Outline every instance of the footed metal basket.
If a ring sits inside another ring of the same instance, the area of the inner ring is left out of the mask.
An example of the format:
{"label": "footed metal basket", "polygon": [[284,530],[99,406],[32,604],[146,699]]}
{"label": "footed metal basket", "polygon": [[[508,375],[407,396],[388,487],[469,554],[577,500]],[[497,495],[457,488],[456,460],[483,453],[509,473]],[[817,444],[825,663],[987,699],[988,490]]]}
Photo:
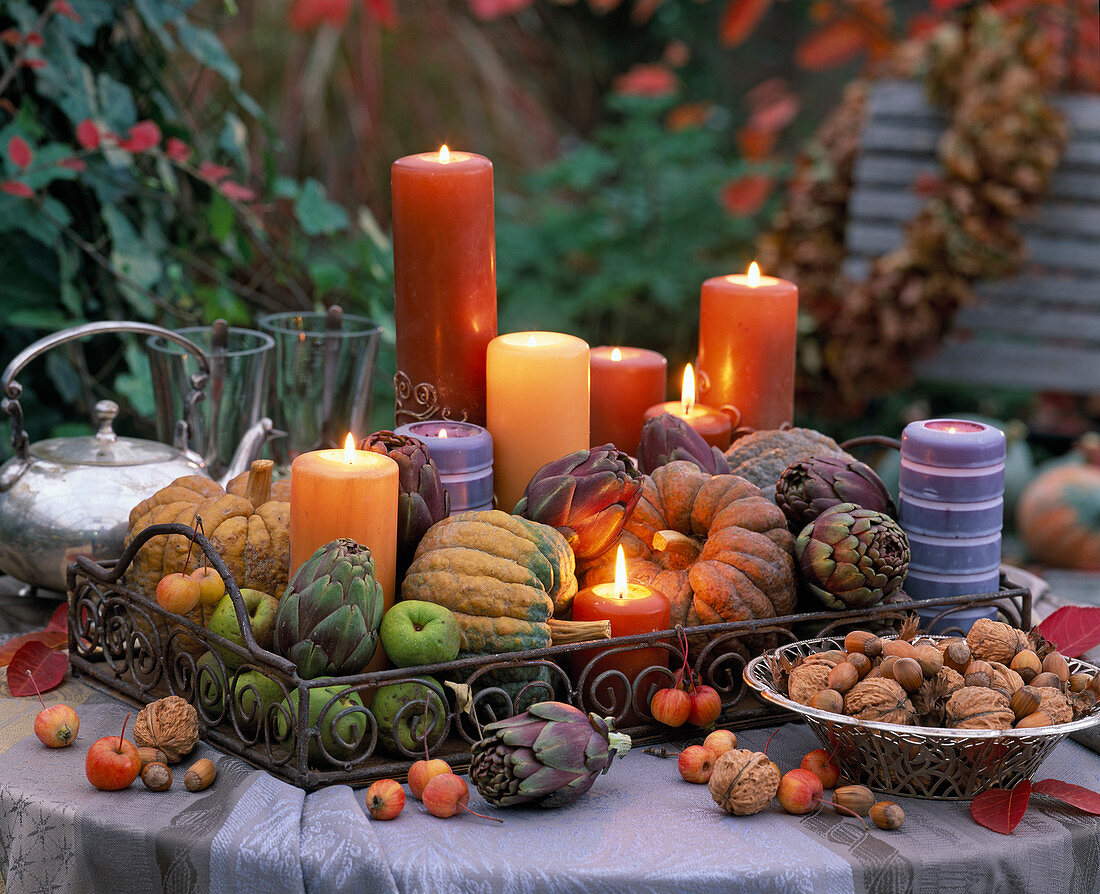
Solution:
{"label": "footed metal basket", "polygon": [[[750,660],[744,671],[744,680],[765,701],[799,715],[814,732],[826,750],[834,753],[845,777],[879,791],[900,796],[942,800],[968,800],[984,790],[995,787],[1010,788],[1034,775],[1051,750],[1068,734],[1100,724],[1100,706],[1088,715],[1065,724],[1018,730],[966,730],[919,727],[868,721],[813,708],[788,698],[775,686],[768,658],[781,655],[792,661],[815,652],[844,648],[842,637],[826,637],[792,643]],[[1067,659],[1071,673],[1097,673],[1100,668],[1079,659]],[[937,641],[947,637],[929,637]]]}

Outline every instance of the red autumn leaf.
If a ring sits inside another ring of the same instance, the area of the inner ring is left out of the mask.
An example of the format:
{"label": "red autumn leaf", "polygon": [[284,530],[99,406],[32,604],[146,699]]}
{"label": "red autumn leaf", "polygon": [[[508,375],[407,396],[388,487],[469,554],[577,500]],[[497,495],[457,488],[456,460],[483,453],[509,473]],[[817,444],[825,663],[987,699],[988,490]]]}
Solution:
{"label": "red autumn leaf", "polygon": [[129,130],[127,139],[120,144],[121,148],[132,153],[144,152],[156,147],[161,142],[161,132],[159,126],[154,122],[146,120],[136,124]]}
{"label": "red autumn leaf", "polygon": [[0,190],[7,194],[21,198],[32,198],[35,192],[26,184],[19,181],[9,181],[0,182]]}
{"label": "red autumn leaf", "polygon": [[21,647],[14,655],[8,667],[7,677],[9,690],[13,696],[20,697],[36,694],[35,683],[39,692],[44,692],[54,688],[62,682],[69,665],[68,653],[51,649],[40,642],[32,641]]}
{"label": "red autumn leaf", "polygon": [[7,148],[7,154],[9,159],[19,168],[26,168],[33,160],[33,153],[28,143],[22,137],[16,136],[9,141]]}
{"label": "red autumn leaf", "polygon": [[375,19],[383,28],[392,28],[397,26],[398,22],[398,17],[395,5],[393,0],[363,0],[364,7],[371,17]]}
{"label": "red autumn leaf", "polygon": [[29,32],[25,38],[25,44],[30,47],[40,47],[44,46],[44,37],[38,32]]}
{"label": "red autumn leaf", "polygon": [[847,20],[836,20],[808,36],[796,49],[795,56],[796,63],[801,67],[808,70],[820,70],[834,67],[851,60],[866,48],[866,35],[859,25]]}
{"label": "red autumn leaf", "polygon": [[729,183],[722,189],[720,198],[723,208],[732,215],[745,216],[755,213],[764,203],[772,189],[772,179],[765,175],[754,174],[743,176]]}
{"label": "red autumn leaf", "polygon": [[86,163],[83,159],[75,158],[66,158],[58,161],[58,166],[72,171],[81,172],[87,169]]}
{"label": "red autumn leaf", "polygon": [[58,14],[63,15],[75,22],[81,22],[82,18],[75,10],[72,6],[69,0],[54,0],[53,7],[54,12]]}
{"label": "red autumn leaf", "polygon": [[46,60],[39,58],[23,58],[20,63],[22,66],[36,70],[44,68],[46,65]]}
{"label": "red autumn leaf", "polygon": [[22,35],[16,28],[8,28],[0,32],[0,40],[10,46],[17,46],[22,40]]}
{"label": "red autumn leaf", "polygon": [[98,125],[90,119],[85,119],[76,126],[76,136],[79,144],[85,149],[97,149],[102,139]]}
{"label": "red autumn leaf", "polygon": [[650,98],[657,98],[669,95],[676,91],[678,83],[676,75],[663,64],[636,64],[627,72],[616,77],[613,82],[613,90],[622,95]]}
{"label": "red autumn leaf", "polygon": [[996,832],[1009,835],[1021,821],[1026,811],[1032,789],[1030,781],[1024,780],[1010,790],[998,788],[989,789],[976,796],[971,803],[971,815],[977,823]]}
{"label": "red autumn leaf", "polygon": [[736,141],[743,157],[750,161],[758,161],[766,158],[772,153],[778,138],[776,133],[759,131],[747,126],[739,129],[736,135]]}
{"label": "red autumn leaf", "polygon": [[202,178],[216,182],[226,177],[231,173],[231,169],[209,161],[203,161],[199,167],[199,173]]}
{"label": "red autumn leaf", "polygon": [[341,28],[346,25],[350,17],[352,6],[351,0],[294,0],[288,13],[291,30],[302,32],[314,29],[324,24],[337,28]]}
{"label": "red autumn leaf", "polygon": [[165,153],[172,161],[182,162],[186,161],[192,153],[192,149],[185,143],[181,140],[175,137],[171,137],[166,141],[165,148]]}
{"label": "red autumn leaf", "polygon": [[744,42],[752,33],[770,6],[771,0],[729,0],[722,12],[719,27],[719,40],[724,47],[735,47]]}
{"label": "red autumn leaf", "polygon": [[1077,658],[1100,643],[1100,607],[1068,605],[1058,609],[1042,621],[1035,630],[1056,646],[1065,657]]}
{"label": "red autumn leaf", "polygon": [[1055,798],[1080,810],[1095,815],[1100,815],[1100,794],[1085,787],[1050,778],[1038,781],[1032,786],[1032,792]]}
{"label": "red autumn leaf", "polygon": [[788,125],[796,116],[800,107],[800,100],[795,96],[789,93],[771,101],[763,103],[752,112],[749,123],[749,127],[758,131],[776,133]]}
{"label": "red autumn leaf", "polygon": [[231,181],[227,180],[219,184],[218,188],[221,193],[231,200],[244,201],[252,201],[255,197],[255,192],[249,188]]}
{"label": "red autumn leaf", "polygon": [[68,602],[62,602],[55,609],[45,629],[47,631],[59,630],[67,633],[68,627]]}
{"label": "red autumn leaf", "polygon": [[0,667],[7,666],[20,648],[30,642],[38,642],[50,649],[61,649],[67,646],[68,639],[67,630],[47,629],[39,631],[35,631],[15,637],[7,642],[0,646]]}

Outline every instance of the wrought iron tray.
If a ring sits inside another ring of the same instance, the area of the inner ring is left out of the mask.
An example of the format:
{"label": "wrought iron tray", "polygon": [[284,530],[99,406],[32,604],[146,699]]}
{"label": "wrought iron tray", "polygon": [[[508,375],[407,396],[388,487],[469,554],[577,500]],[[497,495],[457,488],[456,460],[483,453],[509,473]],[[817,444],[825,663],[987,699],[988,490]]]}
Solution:
{"label": "wrought iron tray", "polygon": [[[805,720],[827,750],[834,752],[845,776],[878,791],[909,797],[942,800],[968,800],[987,788],[998,787],[1011,788],[1024,779],[1031,778],[1045,758],[1067,734],[1100,724],[1100,710],[1066,724],[1026,729],[992,730],[966,730],[920,727],[862,720],[801,705],[780,692],[773,680],[767,653],[751,660],[744,669],[744,679],[764,700]],[[843,637],[830,636],[786,644],[770,653],[790,660],[820,651],[843,648]],[[1097,673],[1100,668],[1079,659],[1067,659],[1071,673]]]}
{"label": "wrought iron tray", "polygon": [[[719,723],[732,729],[773,724],[795,716],[770,701],[759,701],[744,680],[748,658],[780,643],[862,627],[885,632],[896,630],[914,605],[900,604],[846,612],[820,611],[777,618],[710,625],[616,638],[600,644],[595,658],[588,642],[324,680],[302,680],[291,662],[256,645],[237,585],[208,539],[182,524],[159,524],[143,530],[116,561],[102,564],[80,557],[68,570],[70,661],[74,672],[92,684],[139,705],[173,693],[196,705],[203,739],[307,790],[335,783],[358,785],[383,777],[404,778],[412,762],[427,753],[464,769],[484,723],[520,712],[533,702],[555,698],[610,717],[639,743],[699,734],[694,728],[671,729],[653,721],[647,706],[654,691],[670,684],[683,659],[676,643],[683,634],[695,644],[689,665],[698,678],[718,690],[724,704]],[[223,578],[232,597],[245,642],[240,646],[189,620],[169,612],[125,584],[125,574],[142,544],[161,534],[189,537]],[[948,613],[979,605],[996,606],[1002,617],[1025,630],[1031,623],[1031,591],[1005,582],[997,593],[922,602]],[[420,689],[382,729],[370,706],[375,692],[386,684],[420,681]],[[654,662],[632,682],[619,671],[602,667],[601,659],[641,648],[653,649]],[[337,684],[360,696],[361,706],[329,697],[310,724],[307,708],[312,691]],[[277,689],[278,701],[257,712],[243,703],[256,700],[258,688],[241,676],[253,670]],[[447,698],[436,703],[427,693],[427,676],[466,683],[443,688]],[[503,682],[502,677],[526,676],[526,680]]]}

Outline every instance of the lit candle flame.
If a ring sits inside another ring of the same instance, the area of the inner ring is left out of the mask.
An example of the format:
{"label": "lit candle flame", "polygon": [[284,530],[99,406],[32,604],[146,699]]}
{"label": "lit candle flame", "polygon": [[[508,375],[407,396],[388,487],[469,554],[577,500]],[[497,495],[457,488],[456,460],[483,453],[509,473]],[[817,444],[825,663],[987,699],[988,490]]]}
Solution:
{"label": "lit candle flame", "polygon": [[757,287],[760,283],[760,267],[754,260],[750,265],[747,272],[748,284],[751,287]]}
{"label": "lit candle flame", "polygon": [[614,347],[611,353],[611,360],[615,362],[620,362],[622,359],[622,355],[621,351],[618,347]]}
{"label": "lit candle flame", "polygon": [[681,408],[682,414],[686,416],[690,414],[694,408],[696,400],[695,379],[693,369],[690,363],[686,365],[683,378],[681,402]]}
{"label": "lit candle flame", "polygon": [[439,159],[440,163],[447,164],[450,160],[450,151],[447,145],[443,144],[440,149],[439,154]]}
{"label": "lit candle flame", "polygon": [[344,447],[344,461],[349,464],[353,464],[355,459],[355,440],[352,434],[349,432],[346,439]]}
{"label": "lit candle flame", "polygon": [[625,553],[622,545],[618,546],[615,570],[614,593],[615,597],[621,599],[625,598],[628,594],[628,586],[626,572]]}
{"label": "lit candle flame", "polygon": [[527,347],[537,347],[538,344],[535,335],[531,334],[528,339],[526,343]]}
{"label": "lit candle flame", "polygon": [[441,428],[438,433],[436,437],[442,438],[446,438],[448,437],[446,428]]}
{"label": "lit candle flame", "polygon": [[949,433],[955,433],[957,432],[957,428],[953,425],[948,427],[948,429],[947,429]]}

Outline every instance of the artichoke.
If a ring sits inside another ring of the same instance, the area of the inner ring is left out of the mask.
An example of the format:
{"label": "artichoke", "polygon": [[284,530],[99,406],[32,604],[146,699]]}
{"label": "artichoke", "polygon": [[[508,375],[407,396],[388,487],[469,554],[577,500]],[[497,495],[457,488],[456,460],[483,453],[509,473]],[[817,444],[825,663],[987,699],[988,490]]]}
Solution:
{"label": "artichoke", "polygon": [[360,449],[388,456],[399,465],[399,491],[396,572],[399,582],[411,562],[416,548],[424,534],[431,525],[448,516],[450,509],[449,495],[444,488],[437,468],[432,461],[426,444],[415,437],[397,434],[391,431],[379,431],[362,440],[358,445]]}
{"label": "artichoke", "polygon": [[910,550],[905,532],[888,516],[876,510],[863,508],[852,503],[840,503],[824,511],[797,536],[795,554],[808,588],[827,606],[834,609],[857,608],[873,605],[894,594],[903,584],[910,562]]}
{"label": "artichoke", "polygon": [[374,564],[369,548],[345,538],[333,541],[318,549],[293,575],[276,611],[273,649],[294,663],[303,679],[359,673],[367,665],[375,650],[384,607],[382,586],[375,579]]}
{"label": "artichoke", "polygon": [[543,466],[534,474],[514,511],[516,515],[557,528],[570,545],[578,562],[593,558],[608,550],[619,536],[641,495],[642,478],[631,459],[611,443],[588,450],[579,450]]}
{"label": "artichoke", "polygon": [[652,474],[655,469],[676,460],[685,460],[693,463],[712,475],[729,473],[729,465],[722,451],[710,445],[685,421],[674,415],[666,413],[647,420],[643,429],[638,451],[638,463],[640,470],[646,474]]}
{"label": "artichoke", "polygon": [[839,503],[853,503],[866,509],[872,509],[896,519],[897,511],[885,485],[871,467],[859,461],[835,456],[808,456],[790,464],[781,475],[776,485],[775,501],[785,514],[792,532],[797,533],[826,509]]}
{"label": "artichoke", "polygon": [[501,807],[532,803],[545,808],[559,807],[572,802],[589,789],[597,776],[608,769],[614,755],[629,750],[630,737],[610,731],[609,721],[561,702],[548,701],[535,704],[524,713],[489,724],[483,728],[481,740],[473,746],[469,776],[483,797],[490,803]]}

